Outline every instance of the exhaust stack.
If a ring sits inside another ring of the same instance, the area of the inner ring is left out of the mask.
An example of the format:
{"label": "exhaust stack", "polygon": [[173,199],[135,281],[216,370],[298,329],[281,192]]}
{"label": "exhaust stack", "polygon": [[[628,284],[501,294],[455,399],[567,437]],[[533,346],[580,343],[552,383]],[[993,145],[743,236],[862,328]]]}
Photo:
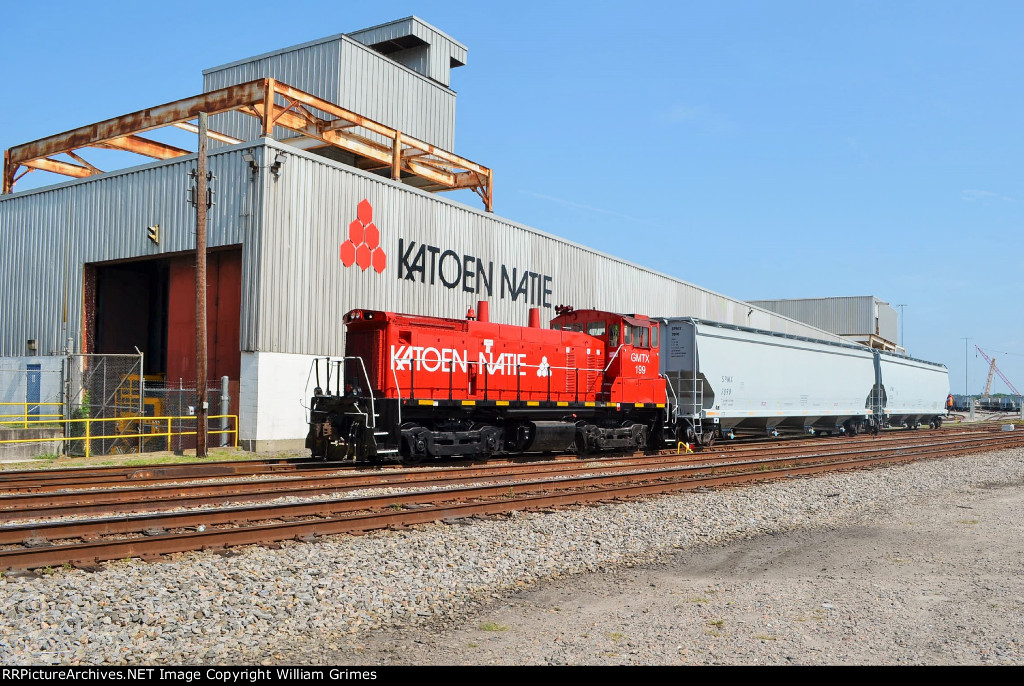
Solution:
{"label": "exhaust stack", "polygon": [[528,326],[531,328],[541,328],[540,312],[540,308],[530,308],[529,313]]}
{"label": "exhaust stack", "polygon": [[482,322],[489,322],[489,304],[487,300],[482,300],[477,302],[477,321]]}

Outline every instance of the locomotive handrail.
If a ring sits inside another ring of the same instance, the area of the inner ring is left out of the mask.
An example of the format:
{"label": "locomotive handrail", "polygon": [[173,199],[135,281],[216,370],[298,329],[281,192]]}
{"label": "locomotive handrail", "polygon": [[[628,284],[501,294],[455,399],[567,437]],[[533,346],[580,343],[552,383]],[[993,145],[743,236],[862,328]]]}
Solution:
{"label": "locomotive handrail", "polygon": [[[551,398],[551,382],[554,371],[565,371],[568,380],[568,375],[571,371],[575,379],[575,393],[578,401],[580,392],[579,383],[579,373],[606,374],[615,358],[619,355],[625,344],[620,344],[612,353],[611,359],[605,367],[556,366],[549,363],[545,365],[523,363],[517,359],[514,363],[515,375],[517,379],[516,400],[522,400],[522,389],[519,377],[522,369],[547,370],[546,379],[546,394],[549,402]],[[407,363],[411,386],[409,399],[416,397],[415,379],[416,367],[429,361],[436,362],[421,355],[411,355],[402,359],[401,363]],[[485,401],[490,394],[489,383],[491,364],[486,361],[467,362],[470,369],[479,369],[483,377],[483,392]],[[448,369],[449,379],[449,401],[453,396],[453,388],[454,362]],[[398,368],[392,366],[392,372],[399,401],[401,396],[397,373]],[[594,387],[588,386],[585,392],[596,391],[596,378]],[[359,359],[366,375],[365,365],[361,358],[344,358],[348,359]],[[678,397],[675,402],[678,406]]]}
{"label": "locomotive handrail", "polygon": [[[608,366],[604,368],[598,367],[563,367],[551,365],[534,365],[516,362],[516,366],[526,369],[536,369],[545,368],[553,370],[572,370],[590,372],[607,372]],[[410,362],[409,371],[414,371],[415,365],[410,363],[423,363],[429,361],[426,357],[413,356],[402,358],[399,362]],[[465,363],[470,367],[490,367],[492,363],[484,362],[474,361]],[[494,366],[504,366],[504,363],[494,363]]]}
{"label": "locomotive handrail", "polygon": [[[398,398],[397,399],[401,402],[401,395],[400,388],[397,375],[397,370],[392,366],[392,371],[395,383],[395,387]],[[402,422],[401,415],[401,408],[402,402],[397,403],[398,407],[398,426],[401,426]],[[410,398],[411,400],[413,391],[414,390],[410,389]]]}
{"label": "locomotive handrail", "polygon": [[370,428],[375,429],[376,425],[375,399],[366,368],[365,364],[362,358],[357,356],[347,356],[343,358],[346,361],[351,359],[358,360],[364,375],[364,379],[366,382],[367,393],[370,400]]}
{"label": "locomotive handrail", "polygon": [[610,356],[609,361],[605,368],[604,368],[603,372],[607,372],[610,367],[612,363],[617,357],[620,351],[624,344],[620,344],[616,349],[612,355]]}
{"label": "locomotive handrail", "polygon": [[675,418],[671,416],[673,413],[678,411],[678,398],[670,379],[667,374],[659,374],[659,377],[666,380],[666,386],[672,394],[673,402],[671,408],[666,407],[666,420],[670,422]]}

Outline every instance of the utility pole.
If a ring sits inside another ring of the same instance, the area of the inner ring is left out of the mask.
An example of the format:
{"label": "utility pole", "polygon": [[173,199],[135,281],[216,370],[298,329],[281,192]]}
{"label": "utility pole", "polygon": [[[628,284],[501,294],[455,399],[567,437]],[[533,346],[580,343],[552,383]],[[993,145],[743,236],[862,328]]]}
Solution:
{"label": "utility pole", "polygon": [[196,193],[196,214],[197,218],[196,239],[196,270],[195,275],[196,297],[195,305],[196,323],[196,382],[197,394],[196,417],[197,424],[196,443],[196,457],[207,457],[207,421],[208,416],[207,391],[207,307],[206,299],[207,283],[207,206],[208,200],[207,179],[207,114],[203,112],[198,114],[198,147]]}
{"label": "utility pole", "polygon": [[969,395],[968,388],[968,341],[973,339],[969,337],[964,337],[963,339],[965,342],[965,396]]}
{"label": "utility pole", "polygon": [[904,349],[904,354],[906,351],[904,341],[904,336],[905,320],[904,309],[906,306],[906,304],[898,304],[895,306],[900,308],[899,332],[900,336],[900,347]]}

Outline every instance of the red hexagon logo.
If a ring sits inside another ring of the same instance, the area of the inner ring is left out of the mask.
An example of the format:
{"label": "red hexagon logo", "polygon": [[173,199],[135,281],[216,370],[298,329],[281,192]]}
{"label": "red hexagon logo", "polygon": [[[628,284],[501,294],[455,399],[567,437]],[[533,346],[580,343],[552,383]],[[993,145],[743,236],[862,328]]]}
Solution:
{"label": "red hexagon logo", "polygon": [[364,244],[358,246],[356,250],[356,262],[363,271],[369,268],[371,264],[371,250]]}
{"label": "red hexagon logo", "polygon": [[357,204],[357,218],[348,225],[348,239],[341,244],[339,251],[339,258],[347,268],[356,263],[365,272],[371,265],[376,273],[382,273],[386,266],[387,261],[385,253],[380,245],[380,231],[373,221],[373,209],[368,200],[364,199]]}
{"label": "red hexagon logo", "polygon": [[363,243],[365,233],[363,224],[356,220],[349,224],[349,240],[356,245]]}
{"label": "red hexagon logo", "polygon": [[364,226],[372,222],[372,207],[368,200],[364,199],[357,205],[357,218]]}
{"label": "red hexagon logo", "polygon": [[386,256],[383,250],[379,247],[372,251],[372,266],[377,273],[382,273],[386,266]]}
{"label": "red hexagon logo", "polygon": [[368,247],[372,250],[376,249],[379,244],[379,231],[373,222],[366,226],[363,236],[363,240]]}
{"label": "red hexagon logo", "polygon": [[340,245],[340,259],[346,267],[350,267],[355,262],[356,252],[356,245],[351,241],[346,241]]}

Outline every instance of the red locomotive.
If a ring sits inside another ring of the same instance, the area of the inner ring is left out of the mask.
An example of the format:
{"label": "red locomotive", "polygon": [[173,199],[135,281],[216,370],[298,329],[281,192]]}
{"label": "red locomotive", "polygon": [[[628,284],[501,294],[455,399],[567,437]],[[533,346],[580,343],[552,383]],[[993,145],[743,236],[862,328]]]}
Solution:
{"label": "red locomotive", "polygon": [[[549,330],[540,327],[539,309],[531,309],[529,327],[490,323],[486,301],[464,320],[427,317],[357,309],[344,316],[348,330],[345,358],[316,361],[317,384],[310,409],[310,428],[306,443],[315,458],[371,459],[391,456],[409,464],[432,458],[462,456],[480,459],[510,453],[562,451],[574,446],[578,452],[614,449],[643,449],[661,445],[666,418],[666,381],[659,376],[658,342],[659,325],[647,317],[559,307]],[[326,372],[326,387],[321,387],[321,370]]]}

